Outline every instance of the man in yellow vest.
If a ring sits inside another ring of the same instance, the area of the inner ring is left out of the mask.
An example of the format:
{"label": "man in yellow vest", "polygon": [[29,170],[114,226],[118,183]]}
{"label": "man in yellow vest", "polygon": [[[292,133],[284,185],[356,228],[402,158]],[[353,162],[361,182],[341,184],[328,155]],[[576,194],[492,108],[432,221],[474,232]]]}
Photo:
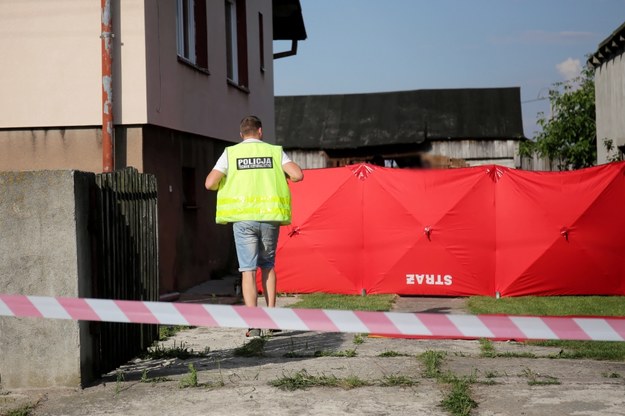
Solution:
{"label": "man in yellow vest", "polygon": [[[254,116],[247,116],[240,122],[240,135],[243,141],[236,145],[227,147],[206,179],[205,184],[206,189],[218,191],[217,199],[216,222],[220,224],[232,223],[240,272],[242,272],[242,288],[245,306],[257,307],[256,269],[260,267],[262,274],[263,293],[268,307],[275,307],[276,293],[275,252],[279,234],[280,225],[290,224],[291,218],[290,193],[287,182],[287,177],[293,182],[301,181],[304,177],[301,168],[284,153],[281,146],[272,145],[262,141],[263,134],[261,120]],[[261,335],[261,329],[251,328],[245,333],[248,337]]]}

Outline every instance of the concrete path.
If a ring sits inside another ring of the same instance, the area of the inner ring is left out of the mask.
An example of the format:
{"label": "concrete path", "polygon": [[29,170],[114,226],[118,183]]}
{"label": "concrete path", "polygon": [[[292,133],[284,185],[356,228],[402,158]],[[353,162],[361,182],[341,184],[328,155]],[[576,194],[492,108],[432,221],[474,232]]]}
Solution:
{"label": "concrete path", "polygon": [[[449,415],[439,404],[449,392],[449,385],[424,376],[425,365],[416,357],[426,351],[444,351],[441,371],[459,376],[473,376],[476,382],[471,385],[471,396],[478,404],[472,415],[523,415],[530,416],[585,415],[590,416],[625,415],[625,362],[552,359],[560,350],[508,342],[493,342],[496,352],[507,352],[510,358],[483,358],[479,341],[394,339],[362,337],[346,334],[285,331],[267,339],[263,357],[236,357],[234,351],[248,342],[241,329],[196,328],[181,332],[163,343],[163,347],[183,346],[194,351],[207,351],[206,355],[185,360],[173,359],[146,360],[136,359],[103,378],[101,382],[91,388],[0,392],[0,414],[27,403],[36,403],[31,414],[36,415],[239,415]],[[318,377],[322,376],[364,381],[370,385],[348,389],[337,387],[315,387],[287,392],[269,384],[288,377],[306,375]],[[415,312],[463,313],[463,298],[399,298],[395,310]],[[186,294],[182,298],[225,302],[229,294],[215,292],[215,287],[209,285]],[[199,387],[180,388],[181,380],[189,377],[189,363],[197,370]],[[384,387],[383,382],[401,378],[415,384]],[[279,307],[294,302],[294,297],[280,297]],[[351,357],[322,356],[331,354],[355,355]]]}

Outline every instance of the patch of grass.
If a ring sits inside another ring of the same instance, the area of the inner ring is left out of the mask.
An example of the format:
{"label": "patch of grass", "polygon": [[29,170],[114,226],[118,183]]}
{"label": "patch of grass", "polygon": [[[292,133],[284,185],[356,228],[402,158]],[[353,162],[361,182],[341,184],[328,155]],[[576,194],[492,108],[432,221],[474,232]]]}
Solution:
{"label": "patch of grass", "polygon": [[392,351],[386,351],[379,354],[378,353],[378,357],[402,357],[409,356],[409,354],[400,353],[396,351],[390,350]]}
{"label": "patch of grass", "polygon": [[470,415],[472,410],[478,406],[477,402],[471,398],[471,385],[475,380],[471,377],[464,377],[448,376],[447,381],[450,385],[450,389],[441,403],[441,406],[455,416],[465,416]]}
{"label": "patch of grass", "polygon": [[537,358],[536,354],[535,354],[531,352],[500,352],[502,353],[497,353],[492,357],[501,358]]}
{"label": "patch of grass", "polygon": [[360,345],[364,343],[364,337],[367,335],[365,334],[355,334],[353,339],[353,343],[356,345]]}
{"label": "patch of grass", "polygon": [[117,371],[116,376],[115,396],[119,395],[119,394],[122,390],[122,383],[125,379],[125,376],[123,371]]}
{"label": "patch of grass", "polygon": [[625,297],[621,296],[532,296],[495,299],[497,298],[477,296],[468,298],[467,306],[473,314],[498,314],[521,315],[541,315],[564,316],[568,315],[609,316],[625,316]]}
{"label": "patch of grass", "polygon": [[173,336],[179,332],[190,329],[192,327],[180,325],[159,325],[159,340],[163,341]]}
{"label": "patch of grass", "polygon": [[255,338],[246,343],[242,346],[235,349],[233,353],[235,356],[242,357],[262,357],[265,355],[264,351],[264,347],[266,343],[266,339],[261,337]]}
{"label": "patch of grass", "polygon": [[484,377],[488,379],[496,378],[502,376],[496,371],[487,371],[484,373]]}
{"label": "patch of grass", "polygon": [[314,352],[314,356],[317,357],[356,357],[357,353],[355,349],[350,349],[346,350],[333,351],[329,350],[319,350]]}
{"label": "patch of grass", "polygon": [[147,359],[177,358],[183,360],[195,357],[206,357],[209,351],[208,347],[202,352],[197,352],[192,349],[189,349],[186,343],[182,342],[177,346],[175,340],[172,347],[168,347],[158,343],[148,349],[142,356],[142,358]]}
{"label": "patch of grass", "polygon": [[625,342],[597,341],[583,341],[561,340],[548,340],[546,341],[528,341],[528,344],[533,345],[552,347],[558,347],[562,350],[557,354],[549,358],[589,359],[602,360],[622,361],[625,360]]}
{"label": "patch of grass", "polygon": [[189,373],[182,378],[181,379],[179,383],[179,388],[197,387],[199,386],[198,381],[197,371],[192,363],[188,365]]}
{"label": "patch of grass", "polygon": [[32,405],[28,404],[18,408],[10,410],[4,415],[8,416],[29,416],[31,415],[34,408]]}
{"label": "patch of grass", "polygon": [[339,378],[333,375],[323,375],[317,376],[309,374],[305,369],[303,369],[291,375],[284,375],[280,378],[270,381],[269,385],[278,388],[282,390],[293,391],[301,389],[307,389],[313,387],[340,387],[345,389],[349,389],[371,385],[370,383],[355,376],[351,376],[344,378]]}
{"label": "patch of grass", "polygon": [[447,384],[448,391],[445,396],[440,405],[454,416],[463,416],[470,415],[471,411],[478,406],[477,402],[471,397],[471,392],[470,385],[476,382],[476,376],[475,371],[468,377],[458,377],[450,372],[442,373],[441,369],[446,353],[442,351],[438,351],[428,350],[419,356],[419,358],[425,366],[424,377],[429,378],[435,378],[438,382]]}
{"label": "patch of grass", "polygon": [[403,386],[415,386],[419,382],[407,376],[397,375],[385,375],[380,382],[380,386],[384,387]]}
{"label": "patch of grass", "polygon": [[535,354],[531,352],[497,352],[492,341],[488,339],[479,339],[481,352],[479,356],[487,358],[537,358]]}
{"label": "patch of grass", "polygon": [[391,308],[396,298],[396,295],[369,295],[365,296],[353,295],[346,295],[319,293],[301,295],[301,299],[288,307],[295,308],[320,309],[351,310],[356,311],[389,311]]}
{"label": "patch of grass", "polygon": [[622,378],[621,374],[614,372],[610,372],[612,373],[602,373],[603,376],[607,378]]}
{"label": "patch of grass", "polygon": [[156,383],[172,381],[173,380],[166,377],[148,377],[148,370],[144,369],[141,377],[140,382],[145,383]]}
{"label": "patch of grass", "polygon": [[299,358],[322,357],[347,357],[349,358],[358,356],[355,349],[349,349],[347,350],[340,350],[336,351],[330,350],[318,350],[313,353],[303,353],[294,351],[290,351],[283,354],[283,357],[288,358]]}
{"label": "patch of grass", "polygon": [[492,357],[496,356],[496,353],[493,342],[491,340],[482,338],[483,339],[479,339],[481,354],[482,357]]}
{"label": "patch of grass", "polygon": [[425,366],[424,376],[427,378],[436,378],[440,377],[441,373],[441,366],[446,353],[442,351],[438,351],[428,350],[421,354],[419,357],[422,362]]}
{"label": "patch of grass", "polygon": [[527,384],[531,386],[542,385],[557,385],[561,384],[559,380],[555,377],[547,375],[543,375],[532,370],[528,368],[525,368],[520,375],[527,378],[528,380]]}
{"label": "patch of grass", "polygon": [[500,377],[500,374],[496,371],[490,371],[490,370],[484,372],[484,376],[485,380],[476,380],[475,382],[479,384],[488,385],[493,385],[498,384],[495,378]]}
{"label": "patch of grass", "polygon": [[[525,297],[505,298],[498,299],[490,297],[472,297],[468,299],[467,306],[472,313],[479,314],[493,314],[555,316],[625,316],[625,297],[621,296],[529,296]],[[599,341],[571,341],[549,340],[547,341],[527,341],[531,345],[561,348],[561,352],[551,358],[562,358],[606,360],[620,361],[625,360],[625,343],[621,342]]]}

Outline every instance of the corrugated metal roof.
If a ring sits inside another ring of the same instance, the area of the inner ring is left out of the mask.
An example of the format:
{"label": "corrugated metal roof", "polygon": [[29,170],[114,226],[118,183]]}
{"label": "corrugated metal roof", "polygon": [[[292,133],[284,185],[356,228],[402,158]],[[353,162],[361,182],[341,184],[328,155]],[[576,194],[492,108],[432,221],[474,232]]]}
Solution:
{"label": "corrugated metal roof", "polygon": [[420,143],[429,139],[524,139],[519,87],[506,88],[420,90],[359,94],[297,96],[280,96],[275,98],[276,116],[276,142],[288,148],[311,149],[336,149],[397,144]]}

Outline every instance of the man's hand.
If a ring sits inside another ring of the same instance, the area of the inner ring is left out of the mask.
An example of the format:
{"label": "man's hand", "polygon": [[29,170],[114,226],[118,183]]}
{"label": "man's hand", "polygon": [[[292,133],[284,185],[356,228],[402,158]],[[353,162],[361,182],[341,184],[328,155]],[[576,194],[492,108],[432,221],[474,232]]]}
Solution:
{"label": "man's hand", "polygon": [[222,179],[225,175],[224,173],[218,170],[214,169],[209,173],[205,181],[205,187],[207,190],[211,190],[216,191],[219,189],[219,184]]}
{"label": "man's hand", "polygon": [[282,170],[286,173],[288,178],[293,182],[298,182],[303,180],[304,175],[300,167],[294,162],[289,162],[282,165]]}

